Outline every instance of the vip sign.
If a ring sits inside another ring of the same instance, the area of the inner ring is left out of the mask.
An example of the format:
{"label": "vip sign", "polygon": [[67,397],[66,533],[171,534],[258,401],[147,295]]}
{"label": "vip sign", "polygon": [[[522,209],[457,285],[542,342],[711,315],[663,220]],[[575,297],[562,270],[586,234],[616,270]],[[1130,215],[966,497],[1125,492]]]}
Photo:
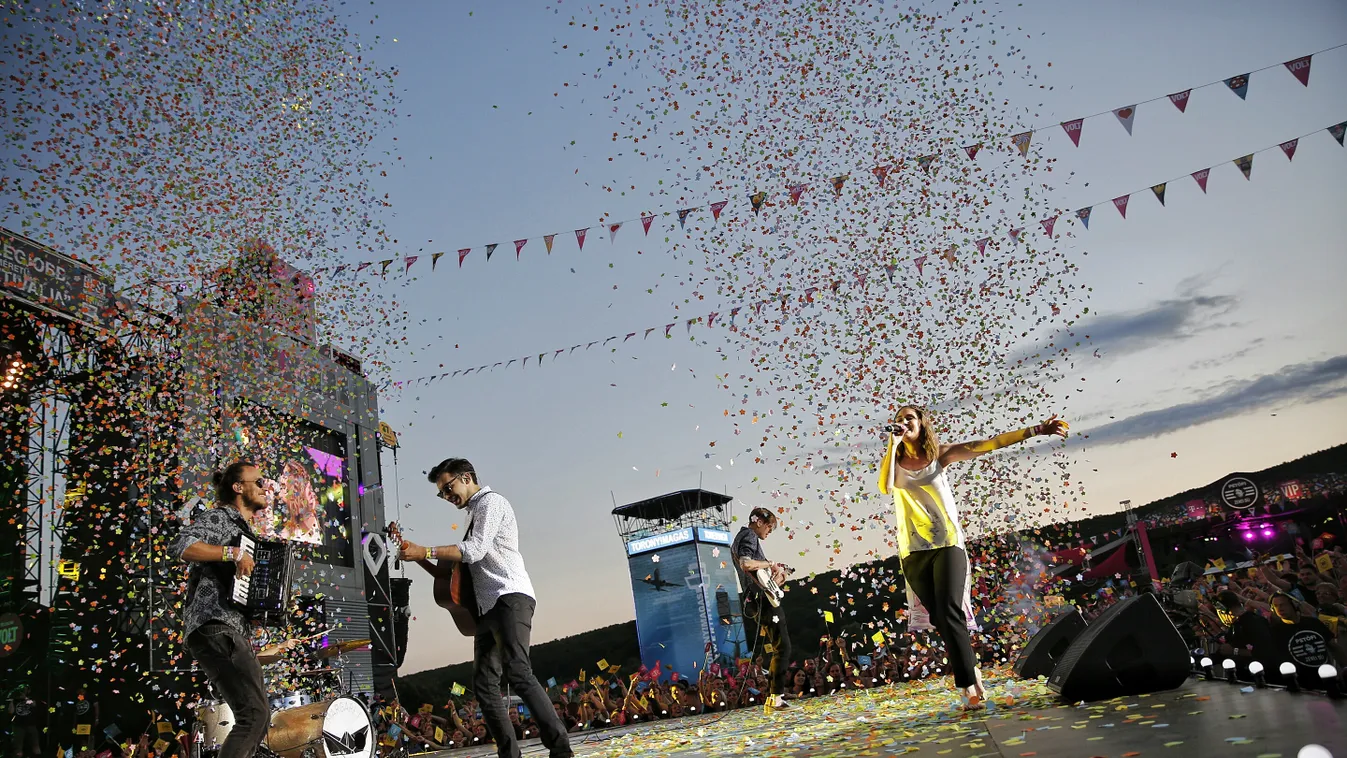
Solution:
{"label": "vip sign", "polygon": [[1283,495],[1287,500],[1294,501],[1300,500],[1304,495],[1303,489],[1301,483],[1297,480],[1292,480],[1281,484],[1281,490]]}
{"label": "vip sign", "polygon": [[12,613],[0,614],[0,658],[4,658],[16,652],[20,645],[23,637],[23,626],[19,617]]}

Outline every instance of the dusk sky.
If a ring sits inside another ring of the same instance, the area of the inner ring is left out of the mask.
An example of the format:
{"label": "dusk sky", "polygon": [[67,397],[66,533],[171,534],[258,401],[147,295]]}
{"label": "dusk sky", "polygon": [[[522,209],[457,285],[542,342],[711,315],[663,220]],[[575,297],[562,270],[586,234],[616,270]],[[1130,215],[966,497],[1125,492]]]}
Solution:
{"label": "dusk sky", "polygon": [[[1278,64],[1347,41],[1347,8],[1333,0],[1288,3],[1100,4],[1030,2],[1003,12],[1026,32],[1025,52],[1052,91],[1021,91],[1045,105],[1034,127],[1103,112],[1085,123],[1079,148],[1056,126],[1034,136],[1073,178],[1051,195],[1065,208],[1097,203],[1090,228],[1064,244],[1091,294],[1093,342],[1102,358],[1080,364],[1062,381],[1083,389],[1070,411],[1074,432],[1096,435],[1070,458],[1092,511],[1111,511],[1125,498],[1138,505],[1243,470],[1254,470],[1347,441],[1347,297],[1346,215],[1347,154],[1324,129],[1347,118],[1347,47],[1315,56],[1308,89]],[[594,180],[613,125],[599,107],[552,93],[592,69],[589,59],[561,53],[574,3],[517,4],[409,2],[374,5],[377,21],[355,25],[381,37],[376,57],[399,70],[398,152],[405,166],[384,180],[395,213],[389,228],[404,244],[448,252],[433,275],[425,271],[400,294],[417,324],[394,375],[407,378],[482,365],[643,329],[668,320],[670,295],[643,293],[659,281],[662,235],[630,225],[611,244],[601,228],[578,253],[571,230],[658,209],[637,172],[627,197],[605,192]],[[518,366],[386,394],[381,415],[403,434],[396,465],[385,455],[390,514],[421,544],[455,542],[462,520],[435,496],[423,473],[444,456],[467,456],[487,483],[510,498],[520,519],[522,548],[538,595],[534,643],[634,618],[630,582],[610,513],[612,506],[699,485],[736,496],[736,514],[768,501],[755,477],[776,474],[771,465],[704,455],[707,441],[726,432],[712,373],[726,370],[707,348],[655,335],[611,353],[594,348],[523,370]],[[411,565],[413,616],[405,673],[471,659],[471,646],[430,599],[430,583]],[[1270,65],[1279,67],[1253,74],[1245,103],[1222,85],[1196,90],[1185,114],[1164,99],[1139,106],[1130,138],[1107,111]],[[824,568],[824,559],[775,537],[767,552],[806,571]],[[1305,134],[1291,163],[1278,149],[1258,154],[1248,182],[1230,160]],[[1173,180],[1163,209],[1145,188],[1211,166],[1207,194],[1190,178]],[[1137,189],[1124,221],[1107,200]],[[544,256],[537,237],[558,232],[554,253]],[[534,238],[517,263],[511,239]],[[476,248],[459,270],[453,250]],[[502,244],[488,265],[481,245]]]}

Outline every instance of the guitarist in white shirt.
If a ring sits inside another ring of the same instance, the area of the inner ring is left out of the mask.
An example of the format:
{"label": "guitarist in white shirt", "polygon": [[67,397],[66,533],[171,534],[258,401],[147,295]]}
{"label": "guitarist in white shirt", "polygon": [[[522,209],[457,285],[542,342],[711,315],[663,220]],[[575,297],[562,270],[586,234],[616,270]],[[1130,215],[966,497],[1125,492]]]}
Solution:
{"label": "guitarist in white shirt", "polygon": [[[509,680],[512,691],[520,696],[538,720],[541,740],[552,758],[569,758],[573,754],[564,724],[557,717],[549,697],[534,675],[530,658],[530,639],[535,605],[534,590],[519,550],[518,526],[512,506],[504,496],[481,484],[471,463],[461,458],[449,458],[436,465],[427,475],[441,499],[468,513],[471,520],[465,538],[457,545],[423,546],[401,538],[400,558],[417,561],[436,576],[447,562],[468,565],[476,601],[473,691],[483,711],[486,727],[495,741],[499,758],[519,758],[522,753],[499,688],[502,675]],[[428,564],[434,558],[440,565]]]}
{"label": "guitarist in white shirt", "polygon": [[[759,507],[751,511],[748,525],[741,528],[731,544],[731,551],[743,590],[742,608],[744,618],[753,620],[757,625],[759,639],[764,643],[763,652],[770,654],[770,686],[765,708],[767,714],[790,707],[783,698],[790,655],[790,640],[784,613],[769,600],[768,594],[784,582],[790,570],[784,564],[769,562],[762,549],[761,541],[767,538],[778,525],[777,516],[767,509]],[[771,586],[766,589],[758,578],[759,570],[765,570],[770,574]]]}

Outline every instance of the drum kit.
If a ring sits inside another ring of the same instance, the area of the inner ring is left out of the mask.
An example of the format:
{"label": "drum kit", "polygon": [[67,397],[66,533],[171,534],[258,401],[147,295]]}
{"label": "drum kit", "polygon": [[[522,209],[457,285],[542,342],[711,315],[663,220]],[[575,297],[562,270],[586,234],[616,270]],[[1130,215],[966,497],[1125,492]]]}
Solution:
{"label": "drum kit", "polygon": [[[341,656],[370,645],[370,639],[337,642],[320,648],[310,654],[312,660],[323,662],[323,668],[295,672],[284,689],[270,698],[272,712],[267,735],[257,755],[291,758],[372,758],[378,754],[378,740],[368,708],[340,684]],[[193,758],[211,758],[217,754],[234,723],[233,711],[222,699],[204,700],[196,709]],[[273,689],[279,682],[268,682],[268,690]]]}

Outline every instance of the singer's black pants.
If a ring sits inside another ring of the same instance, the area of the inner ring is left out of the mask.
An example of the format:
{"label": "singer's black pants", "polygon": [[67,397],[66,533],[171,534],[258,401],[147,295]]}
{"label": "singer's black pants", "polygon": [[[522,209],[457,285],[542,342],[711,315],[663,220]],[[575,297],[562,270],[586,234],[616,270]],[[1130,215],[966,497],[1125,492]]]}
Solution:
{"label": "singer's black pants", "polygon": [[771,656],[769,666],[770,684],[769,695],[783,695],[786,691],[786,682],[791,652],[791,644],[785,615],[782,609],[773,607],[759,594],[755,593],[744,599],[743,608],[745,618],[752,619],[757,626],[758,640],[763,643],[763,650],[767,653],[769,645]]}
{"label": "singer's black pants", "polygon": [[944,642],[948,659],[954,676],[956,686],[963,688],[975,685],[977,661],[971,645],[963,603],[965,586],[968,575],[968,563],[965,551],[958,547],[943,547],[934,549],[914,551],[901,561],[905,581],[928,612],[935,630]]}

